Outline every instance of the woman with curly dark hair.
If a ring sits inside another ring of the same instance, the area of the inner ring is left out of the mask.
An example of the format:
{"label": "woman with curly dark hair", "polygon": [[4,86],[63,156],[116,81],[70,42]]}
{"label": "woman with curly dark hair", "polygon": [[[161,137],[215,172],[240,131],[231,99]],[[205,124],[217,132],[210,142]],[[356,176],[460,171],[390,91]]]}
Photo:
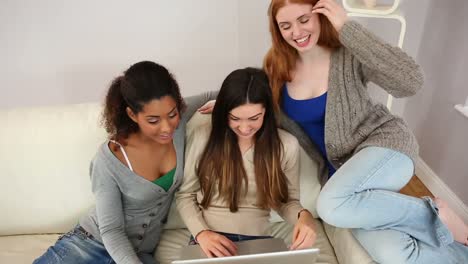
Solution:
{"label": "woman with curly dark hair", "polygon": [[63,236],[38,259],[33,263],[156,263],[152,255],[158,244],[163,226],[166,222],[169,209],[176,189],[180,186],[183,174],[185,123],[200,106],[216,94],[209,93],[184,100],[181,96],[177,82],[165,67],[150,61],[142,61],[133,65],[120,76],[114,79],[107,93],[103,115],[103,123],[109,135],[109,140],[102,144],[91,163],[90,170],[93,191],[96,201],[95,207],[81,219],[75,228]]}

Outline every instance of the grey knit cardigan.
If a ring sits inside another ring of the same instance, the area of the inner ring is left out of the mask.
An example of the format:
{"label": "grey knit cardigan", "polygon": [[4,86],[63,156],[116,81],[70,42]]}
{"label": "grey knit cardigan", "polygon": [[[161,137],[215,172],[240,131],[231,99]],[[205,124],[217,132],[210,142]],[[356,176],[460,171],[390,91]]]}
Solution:
{"label": "grey knit cardigan", "polygon": [[[423,85],[423,74],[418,64],[409,56],[398,47],[393,47],[381,40],[358,23],[354,21],[347,21],[338,35],[343,46],[334,51],[331,58],[325,119],[325,145],[328,158],[332,165],[337,169],[353,155],[362,149],[369,146],[377,146],[391,149],[405,154],[415,161],[418,155],[418,145],[415,137],[402,118],[391,114],[384,105],[372,101],[367,90],[366,84],[370,81],[378,85],[390,94],[397,98],[414,95]],[[317,148],[304,131],[283,113],[279,113],[280,126],[297,137],[300,144],[308,155],[319,164],[320,181],[323,186],[328,179],[328,172],[323,159]]]}

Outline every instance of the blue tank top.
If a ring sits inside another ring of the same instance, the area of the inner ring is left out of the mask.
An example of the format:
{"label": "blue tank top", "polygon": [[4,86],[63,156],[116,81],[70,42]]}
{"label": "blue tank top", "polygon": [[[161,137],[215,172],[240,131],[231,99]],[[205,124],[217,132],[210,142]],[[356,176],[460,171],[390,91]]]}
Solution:
{"label": "blue tank top", "polygon": [[331,177],[336,170],[328,160],[325,145],[324,129],[325,127],[325,115],[327,98],[327,94],[326,92],[320,96],[311,99],[299,100],[294,99],[289,96],[286,85],[282,88],[282,107],[286,115],[300,125],[310,138],[318,147],[324,159],[326,160],[329,171],[329,177]]}

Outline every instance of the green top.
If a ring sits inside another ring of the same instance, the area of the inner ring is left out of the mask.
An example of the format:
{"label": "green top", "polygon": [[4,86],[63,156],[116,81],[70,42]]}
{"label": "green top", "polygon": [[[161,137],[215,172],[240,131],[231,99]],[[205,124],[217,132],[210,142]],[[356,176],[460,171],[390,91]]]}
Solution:
{"label": "green top", "polygon": [[153,183],[159,186],[165,190],[167,192],[172,185],[176,169],[175,166],[173,169],[168,172],[164,175],[153,181]]}

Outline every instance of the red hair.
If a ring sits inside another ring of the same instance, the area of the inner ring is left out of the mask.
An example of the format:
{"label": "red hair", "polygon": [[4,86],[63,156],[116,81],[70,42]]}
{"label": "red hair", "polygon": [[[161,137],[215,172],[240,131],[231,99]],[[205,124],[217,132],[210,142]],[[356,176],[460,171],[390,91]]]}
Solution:
{"label": "red hair", "polygon": [[[283,38],[278,25],[276,18],[279,9],[289,4],[308,4],[314,6],[319,0],[272,0],[268,10],[270,34],[271,32],[272,45],[265,57],[263,63],[264,69],[268,76],[272,92],[275,109],[278,110],[280,101],[281,89],[285,82],[288,82],[292,80],[290,73],[295,68],[296,62],[299,56],[297,50],[289,45]],[[317,44],[320,46],[328,47],[334,49],[342,46],[340,44],[338,33],[328,19],[328,18],[321,14],[318,14],[320,23],[320,35]]]}

